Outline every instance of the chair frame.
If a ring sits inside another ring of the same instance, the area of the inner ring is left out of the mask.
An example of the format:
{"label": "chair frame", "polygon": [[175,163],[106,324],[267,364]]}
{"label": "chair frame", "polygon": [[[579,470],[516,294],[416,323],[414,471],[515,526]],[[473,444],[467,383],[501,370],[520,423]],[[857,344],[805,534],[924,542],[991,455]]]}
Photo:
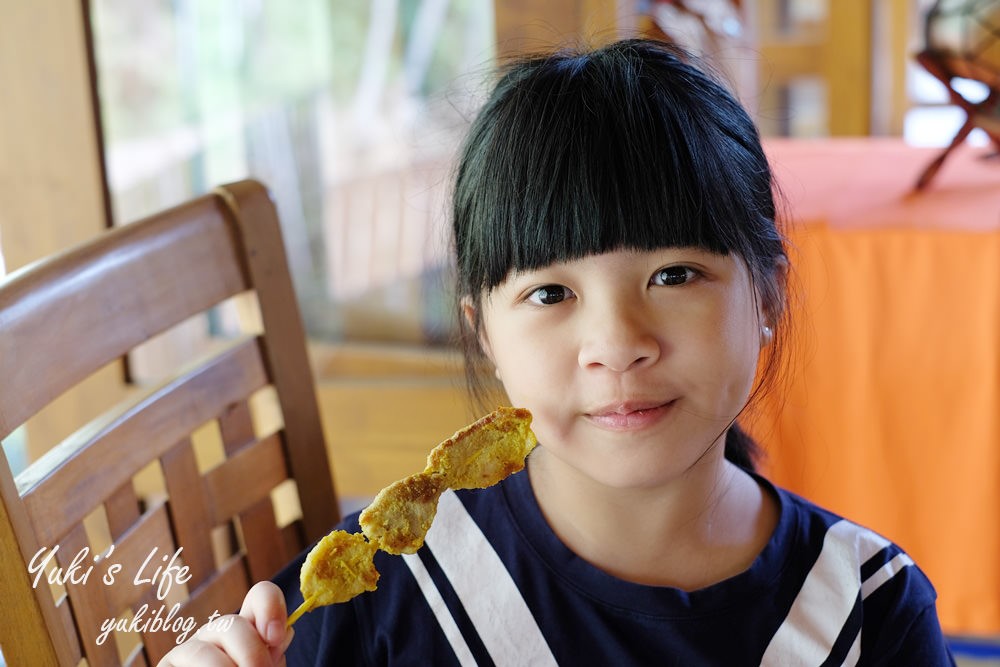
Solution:
{"label": "chair frame", "polygon": [[[928,188],[950,154],[963,143],[972,131],[977,128],[982,129],[989,137],[995,150],[1000,150],[1000,131],[995,116],[1000,99],[1000,81],[994,73],[975,69],[959,57],[926,50],[915,55],[916,61],[945,86],[951,103],[960,108],[965,114],[965,120],[948,144],[922,171],[913,188],[918,191]],[[988,84],[989,92],[985,98],[977,102],[971,102],[964,97],[954,88],[953,83],[956,78],[970,78]]]}
{"label": "chair frame", "polygon": [[[5,571],[0,581],[5,620],[0,626],[0,645],[10,665],[76,665],[85,657],[91,666],[120,662],[113,642],[95,647],[93,627],[82,620],[113,615],[153,599],[149,590],[122,593],[91,581],[88,586],[66,585],[67,595],[56,601],[47,585],[34,586],[28,567],[40,549],[60,545],[59,564],[67,568],[69,556],[88,545],[82,521],[94,508],[103,505],[118,561],[180,548],[193,577],[181,612],[206,619],[211,610],[234,611],[252,581],[270,577],[295,553],[319,538],[340,519],[305,341],[305,334],[288,270],[277,213],[264,185],[242,180],[157,215],[111,230],[85,244],[16,271],[0,281],[0,441],[67,390],[153,336],[236,295],[253,291],[259,304],[264,333],[234,340],[220,353],[86,425],[39,458],[15,479],[0,449],[0,559]],[[191,426],[217,419],[226,451],[225,466],[199,473],[190,440]],[[262,438],[254,436],[247,396],[267,385],[274,388],[284,421],[282,431]],[[170,498],[146,506],[136,495],[131,478],[151,460],[159,460]],[[287,477],[295,480],[302,518],[282,528],[276,525],[269,492]],[[211,559],[209,531],[229,521],[241,539],[239,549],[222,568]],[[145,633],[141,645],[121,662],[153,665],[174,642],[164,633]]]}

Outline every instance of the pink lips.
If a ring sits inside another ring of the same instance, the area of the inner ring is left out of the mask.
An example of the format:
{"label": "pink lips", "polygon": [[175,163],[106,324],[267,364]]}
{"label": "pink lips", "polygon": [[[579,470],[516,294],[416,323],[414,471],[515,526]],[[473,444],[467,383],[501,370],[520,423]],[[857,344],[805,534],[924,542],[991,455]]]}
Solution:
{"label": "pink lips", "polygon": [[673,403],[672,401],[662,404],[644,404],[624,403],[603,408],[587,413],[588,419],[597,426],[611,430],[627,431],[640,430],[648,427],[657,422],[666,415]]}

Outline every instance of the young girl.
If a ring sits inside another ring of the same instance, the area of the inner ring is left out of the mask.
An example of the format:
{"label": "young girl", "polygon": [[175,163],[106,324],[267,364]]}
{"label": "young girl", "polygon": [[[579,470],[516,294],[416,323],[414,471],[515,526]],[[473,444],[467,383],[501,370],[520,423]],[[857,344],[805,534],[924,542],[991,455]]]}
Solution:
{"label": "young girl", "polygon": [[[530,409],[539,444],[525,470],[486,490],[445,493],[423,550],[403,558],[378,553],[379,590],[307,614],[286,634],[286,609],[298,606],[298,560],[275,581],[254,587],[230,630],[204,632],[169,655],[164,664],[273,665],[285,655],[290,665],[953,665],[937,620],[933,587],[909,557],[891,542],[770,484],[754,471],[755,446],[735,422],[757,392],[773,386],[785,331],[785,281],[789,265],[776,219],[771,172],[752,121],[734,98],[675,47],[632,39],[582,54],[563,53],[521,61],[506,72],[474,122],[459,162],[454,198],[454,238],[462,309],[474,345],[469,367],[489,363],[513,404]],[[359,531],[355,516],[343,527]]]}

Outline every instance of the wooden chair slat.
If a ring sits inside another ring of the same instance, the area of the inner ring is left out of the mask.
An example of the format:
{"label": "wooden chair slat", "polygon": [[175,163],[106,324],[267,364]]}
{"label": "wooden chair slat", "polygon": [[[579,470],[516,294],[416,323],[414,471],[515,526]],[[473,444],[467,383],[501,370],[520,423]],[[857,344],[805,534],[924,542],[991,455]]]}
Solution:
{"label": "wooden chair slat", "polygon": [[270,497],[264,497],[241,514],[239,521],[247,554],[246,558],[251,580],[271,579],[294,555],[285,552],[285,545],[275,519],[273,504]]}
{"label": "wooden chair slat", "polygon": [[[76,630],[87,658],[93,665],[118,664],[118,654],[113,634],[108,633],[99,645],[98,639],[104,631],[103,623],[112,623],[130,607],[139,608],[139,603],[146,603],[145,618],[150,618],[159,607],[168,604],[157,597],[155,585],[143,581],[151,578],[157,567],[165,565],[159,555],[174,553],[165,508],[162,504],[145,514],[122,539],[109,558],[94,567],[85,583],[69,583],[66,587],[76,620]],[[63,568],[68,568],[88,544],[85,532],[81,524],[67,534],[56,557]],[[94,555],[91,551],[81,563],[84,569],[94,564]],[[106,565],[127,564],[131,566],[109,574]],[[115,580],[122,579],[119,585],[111,585],[105,576],[113,576]],[[145,561],[151,555],[145,568],[140,571],[137,566]]]}
{"label": "wooden chair slat", "polygon": [[281,537],[284,545],[285,553],[292,554],[293,556],[297,555],[304,550],[304,544],[311,547],[311,543],[307,543],[303,538],[302,522],[298,520],[281,528]]}
{"label": "wooden chair slat", "polygon": [[204,477],[215,523],[221,523],[245,511],[262,498],[268,498],[271,490],[287,478],[287,469],[280,435],[276,434],[244,448],[233,457],[210,471]]}
{"label": "wooden chair slat", "polygon": [[[58,621],[58,626],[61,630],[63,638],[76,637],[76,627],[71,604],[67,596],[64,596],[60,602],[56,606],[55,611]],[[84,657],[82,648],[79,642],[74,640],[70,643],[68,642],[69,655],[64,659],[60,660],[60,664],[77,665]]]}
{"label": "wooden chair slat", "polygon": [[146,658],[145,651],[143,650],[143,646],[139,645],[133,650],[123,663],[124,667],[149,667],[150,663]]}
{"label": "wooden chair slat", "polygon": [[155,591],[157,585],[148,581],[155,573],[158,566],[164,565],[163,557],[170,557],[175,551],[168,515],[165,504],[160,504],[143,515],[140,519],[122,538],[115,548],[109,560],[125,566],[114,578],[122,585],[106,586],[107,592],[106,596],[109,614],[116,614],[127,607],[131,607],[148,598],[150,590]]}
{"label": "wooden chair slat", "polygon": [[252,582],[248,575],[244,558],[240,556],[235,556],[224,563],[210,580],[191,593],[181,612],[185,615],[194,617],[200,621],[207,621],[212,615],[217,613],[221,615],[238,612],[245,594]]}
{"label": "wooden chair slat", "polygon": [[111,494],[104,503],[111,539],[116,542],[125,532],[140,516],[139,504],[132,481],[128,481],[120,486],[117,491]]}
{"label": "wooden chair slat", "polygon": [[185,439],[166,452],[160,459],[164,474],[169,499],[169,508],[177,546],[183,548],[183,558],[191,573],[190,588],[197,588],[207,579],[215,567],[211,541],[212,523],[204,510],[208,505],[202,478],[198,470],[193,447],[189,439]]}
{"label": "wooden chair slat", "polygon": [[[87,581],[79,583],[70,582],[66,584],[67,595],[72,606],[76,624],[76,629],[86,658],[90,664],[116,666],[120,664],[117,648],[113,638],[109,637],[107,641],[98,644],[96,640],[101,631],[101,626],[108,618],[107,611],[109,607],[107,597],[108,589],[100,578],[104,573],[95,567]],[[78,556],[82,554],[87,555],[82,564],[83,570],[93,565],[93,553],[89,553],[89,544],[82,524],[78,524],[74,529],[69,532],[59,546],[55,559],[63,570],[69,570]]]}
{"label": "wooden chair slat", "polygon": [[240,238],[251,282],[255,285],[265,330],[273,332],[273,343],[265,352],[265,360],[277,390],[287,436],[291,474],[298,482],[302,507],[309,508],[302,519],[306,538],[310,542],[320,539],[340,518],[338,507],[328,506],[329,499],[336,496],[332,474],[328,466],[317,466],[310,460],[316,443],[325,441],[313,384],[300,379],[312,375],[306,348],[297,343],[306,336],[285,258],[283,242],[278,232],[279,223],[273,202],[266,190],[247,181],[228,185],[222,194],[232,216],[243,220],[243,233]]}
{"label": "wooden chair slat", "polygon": [[228,456],[233,454],[246,445],[254,441],[255,437],[252,418],[248,402],[240,402],[228,407],[225,413],[219,418],[218,422],[225,452]]}
{"label": "wooden chair slat", "polygon": [[144,656],[149,662],[148,664],[156,665],[167,652],[176,646],[176,640],[171,633],[161,632],[152,632],[143,635]]}
{"label": "wooden chair slat", "polygon": [[[217,198],[202,198],[153,220],[149,225],[124,225],[30,272],[27,267],[11,274],[0,297],[0,387],[0,439],[70,387],[140,343],[186,318],[193,311],[201,311],[249,287],[234,253],[231,228],[219,215]],[[45,383],[36,381],[44,373]]]}
{"label": "wooden chair slat", "polygon": [[[0,624],[0,644],[7,656],[14,655],[22,656],[25,664],[38,665],[46,667],[64,664],[75,664],[81,658],[73,631],[67,633],[63,615],[58,612],[48,591],[38,591],[33,585],[27,566],[38,551],[39,545],[35,539],[23,505],[0,502],[0,563],[12,564],[0,579],[0,599],[4,600],[4,613],[15,619],[20,619],[18,627],[6,622]],[[0,448],[0,498],[17,497],[16,487],[10,474],[2,474],[9,469],[3,447]],[[38,641],[38,637],[44,637],[49,627],[59,628],[49,642]],[[25,567],[15,567],[19,562]]]}
{"label": "wooden chair slat", "polygon": [[[228,404],[240,400],[267,383],[255,340],[245,339],[236,344],[205,367],[197,369],[173,382],[161,387],[130,412],[77,434],[41,457],[35,466],[18,477],[17,482],[39,541],[52,543],[75,522],[81,520],[88,509],[103,501],[109,488],[116,488],[125,483],[148,463],[150,456],[157,457],[199,425],[219,414]],[[74,498],[74,503],[65,503],[64,498]],[[114,460],[114,467],[104,464]]]}

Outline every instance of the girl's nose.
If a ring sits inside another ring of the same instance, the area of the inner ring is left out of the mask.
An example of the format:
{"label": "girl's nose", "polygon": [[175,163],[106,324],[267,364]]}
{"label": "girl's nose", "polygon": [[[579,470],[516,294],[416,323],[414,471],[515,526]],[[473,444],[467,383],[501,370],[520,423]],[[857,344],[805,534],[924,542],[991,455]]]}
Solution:
{"label": "girl's nose", "polygon": [[596,314],[584,325],[578,357],[579,365],[584,368],[602,367],[615,372],[622,372],[651,365],[659,359],[661,352],[661,343],[653,327],[643,319],[640,313],[630,312],[627,308],[615,307]]}

